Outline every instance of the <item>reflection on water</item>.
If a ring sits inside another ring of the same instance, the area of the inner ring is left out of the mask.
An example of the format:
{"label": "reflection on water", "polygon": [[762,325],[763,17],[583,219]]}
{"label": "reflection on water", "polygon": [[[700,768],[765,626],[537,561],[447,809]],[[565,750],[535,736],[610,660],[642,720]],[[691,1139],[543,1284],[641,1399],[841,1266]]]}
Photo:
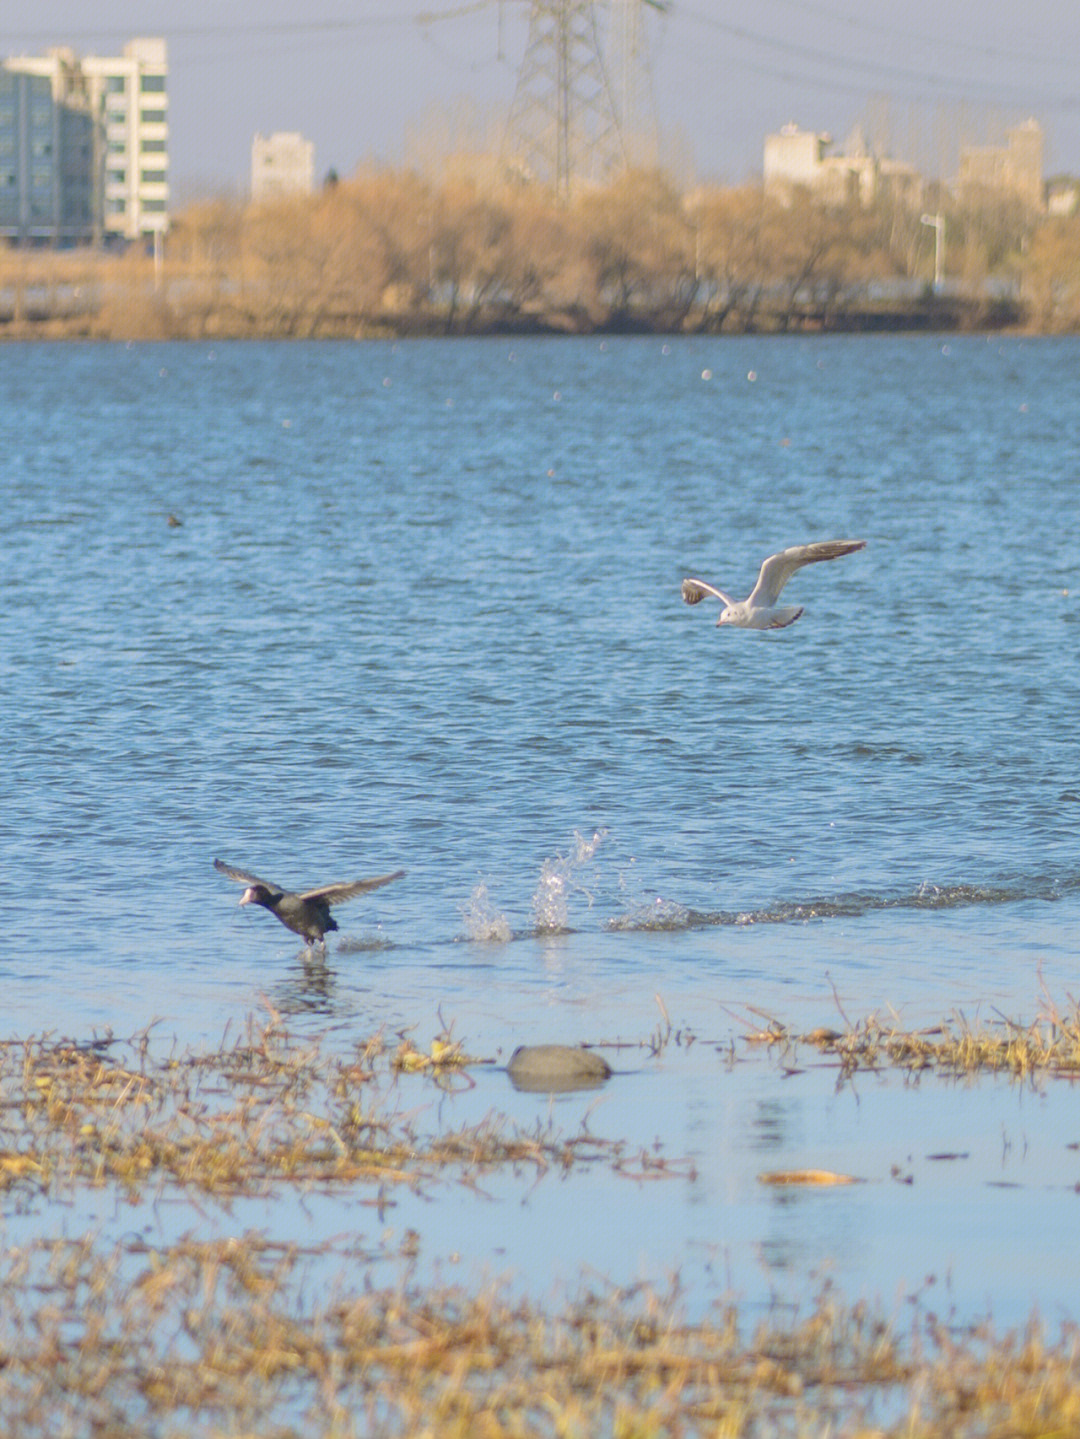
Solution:
{"label": "reflection on water", "polygon": [[797,1106],[797,1101],[769,1098],[755,1103],[752,1107],[748,1125],[749,1146],[752,1150],[767,1153],[771,1151],[784,1151],[795,1142],[796,1137],[792,1123],[793,1113]]}
{"label": "reflection on water", "polygon": [[335,1012],[338,975],[330,963],[318,956],[302,955],[297,960],[286,977],[274,983],[268,990],[268,996],[275,1009],[282,1015],[291,1017],[305,1014],[329,1016]]}

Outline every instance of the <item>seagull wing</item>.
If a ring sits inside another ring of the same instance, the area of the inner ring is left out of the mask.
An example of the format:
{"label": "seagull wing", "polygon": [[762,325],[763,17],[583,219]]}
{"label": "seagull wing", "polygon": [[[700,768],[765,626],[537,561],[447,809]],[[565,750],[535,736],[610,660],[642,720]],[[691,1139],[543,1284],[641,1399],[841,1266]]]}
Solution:
{"label": "seagull wing", "polygon": [[693,605],[710,596],[717,598],[725,605],[729,605],[733,603],[730,597],[715,587],[701,580],[687,577],[683,579],[681,588],[682,598],[689,605]]}
{"label": "seagull wing", "polygon": [[380,876],[348,882],[328,885],[305,892],[299,897],[304,900],[323,900],[329,905],[339,904],[405,876],[404,869]]}
{"label": "seagull wing", "polygon": [[256,885],[261,886],[274,895],[280,895],[285,892],[282,887],[273,882],[261,878],[247,871],[229,865],[216,857],[213,862],[215,869],[236,882],[248,885]]}
{"label": "seagull wing", "polygon": [[833,559],[864,548],[866,542],[862,540],[831,540],[790,547],[768,557],[762,565],[756,585],[747,602],[752,607],[774,607],[781,592],[793,573],[804,565]]}

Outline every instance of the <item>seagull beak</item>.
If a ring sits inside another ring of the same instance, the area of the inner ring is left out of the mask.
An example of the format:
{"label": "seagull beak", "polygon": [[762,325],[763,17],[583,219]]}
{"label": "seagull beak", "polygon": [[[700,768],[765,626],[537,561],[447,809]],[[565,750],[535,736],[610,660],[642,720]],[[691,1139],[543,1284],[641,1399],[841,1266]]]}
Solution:
{"label": "seagull beak", "polygon": [[238,902],[238,906],[244,906],[254,902],[254,889],[248,888]]}

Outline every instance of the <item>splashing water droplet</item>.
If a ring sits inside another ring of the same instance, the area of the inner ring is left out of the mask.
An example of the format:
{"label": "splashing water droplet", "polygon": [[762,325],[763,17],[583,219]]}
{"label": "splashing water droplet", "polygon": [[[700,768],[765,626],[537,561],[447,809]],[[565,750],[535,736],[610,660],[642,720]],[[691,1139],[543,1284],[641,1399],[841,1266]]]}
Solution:
{"label": "splashing water droplet", "polygon": [[506,943],[513,939],[512,930],[506,917],[495,909],[489,899],[486,883],[481,881],[474,888],[468,900],[461,908],[465,929],[465,938],[474,941]]}
{"label": "splashing water droplet", "polygon": [[591,906],[592,896],[575,874],[592,860],[603,841],[606,831],[596,831],[589,840],[575,830],[571,852],[567,855],[558,855],[543,862],[538,885],[533,897],[532,905],[536,931],[542,933],[554,933],[567,929],[569,897],[574,892],[583,894]]}

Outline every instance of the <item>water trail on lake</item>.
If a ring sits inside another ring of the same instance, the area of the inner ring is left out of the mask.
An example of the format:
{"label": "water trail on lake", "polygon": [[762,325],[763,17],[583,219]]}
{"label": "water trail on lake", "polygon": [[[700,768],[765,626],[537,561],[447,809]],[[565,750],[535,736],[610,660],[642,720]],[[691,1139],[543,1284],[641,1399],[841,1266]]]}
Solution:
{"label": "water trail on lake", "polygon": [[[670,898],[645,895],[620,872],[619,887],[625,909],[601,922],[608,932],[675,932],[724,926],[743,927],[764,924],[796,924],[857,917],[889,910],[946,910],[960,907],[996,905],[1027,901],[1052,902],[1080,889],[1080,875],[1049,880],[1043,876],[1017,879],[996,884],[956,883],[939,885],[925,880],[910,891],[851,891],[796,900],[776,900],[756,908],[736,910],[695,909]],[[544,860],[531,902],[533,926],[515,931],[508,917],[491,901],[486,881],[478,882],[461,908],[466,941],[504,943],[533,934],[554,934],[568,931],[573,897],[580,896],[588,909],[605,904],[604,888],[593,864],[608,832],[599,830],[588,839],[575,830],[570,852]]]}
{"label": "water trail on lake", "polygon": [[699,911],[658,899],[653,904],[638,906],[607,921],[608,930],[679,930],[731,925],[778,924],[851,917],[888,910],[940,910],[964,906],[997,905],[1033,899],[1049,903],[1080,889],[1080,876],[1052,882],[1042,879],[991,885],[964,883],[937,885],[925,880],[914,891],[903,893],[852,892],[797,901],[778,901],[757,909],[737,911]]}

